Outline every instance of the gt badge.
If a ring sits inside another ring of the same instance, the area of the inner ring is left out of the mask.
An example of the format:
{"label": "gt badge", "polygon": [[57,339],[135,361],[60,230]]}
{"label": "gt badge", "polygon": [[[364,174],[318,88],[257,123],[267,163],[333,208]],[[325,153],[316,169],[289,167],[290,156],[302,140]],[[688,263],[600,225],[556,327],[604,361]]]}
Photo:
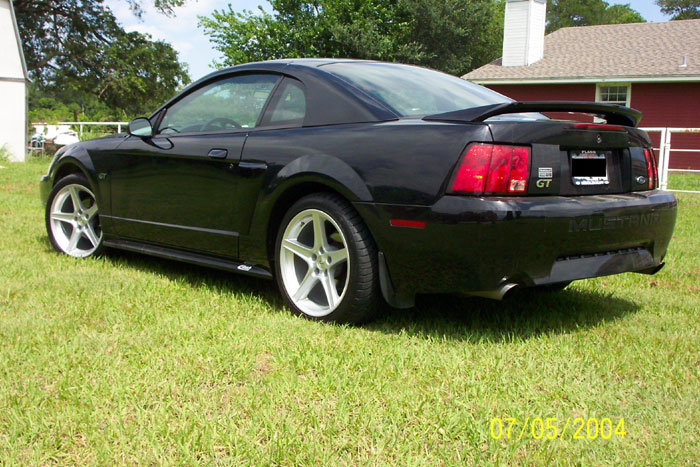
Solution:
{"label": "gt badge", "polygon": [[549,188],[552,180],[553,174],[553,169],[550,167],[539,167],[538,170],[538,179],[536,183],[537,188]]}

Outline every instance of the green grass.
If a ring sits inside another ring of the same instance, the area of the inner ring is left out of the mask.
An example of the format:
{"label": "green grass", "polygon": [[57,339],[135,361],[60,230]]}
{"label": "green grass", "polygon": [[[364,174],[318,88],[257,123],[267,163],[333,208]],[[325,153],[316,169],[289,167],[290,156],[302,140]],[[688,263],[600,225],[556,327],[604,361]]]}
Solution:
{"label": "green grass", "polygon": [[700,174],[686,173],[669,173],[669,179],[668,188],[678,190],[685,190],[700,191]]}
{"label": "green grass", "polygon": [[[526,295],[517,301],[501,303],[476,298],[422,297],[413,311],[390,311],[378,322],[360,328],[324,325],[297,318],[284,309],[272,283],[137,255],[113,253],[98,259],[76,260],[54,253],[47,240],[36,182],[47,163],[33,162],[0,168],[0,363],[0,459],[9,464],[211,464],[341,465],[544,464],[604,465],[609,464],[677,465],[698,463],[700,431],[700,195],[679,194],[680,216],[664,269],[654,277],[629,274],[579,282],[560,294]],[[493,417],[518,417],[514,437],[526,418],[557,416],[560,433],[567,417],[625,418],[626,438],[573,440],[570,427],[565,439],[491,439],[488,428]]]}

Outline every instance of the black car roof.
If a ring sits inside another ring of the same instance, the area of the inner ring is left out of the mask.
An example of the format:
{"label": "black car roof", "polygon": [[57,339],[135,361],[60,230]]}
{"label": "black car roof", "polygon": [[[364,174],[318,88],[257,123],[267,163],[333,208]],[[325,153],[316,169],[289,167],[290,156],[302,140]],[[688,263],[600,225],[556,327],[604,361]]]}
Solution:
{"label": "black car roof", "polygon": [[286,59],[274,59],[265,61],[251,62],[220,69],[213,72],[201,78],[197,82],[203,79],[208,79],[212,77],[237,71],[247,69],[264,69],[272,71],[281,71],[290,65],[299,67],[318,68],[325,65],[336,63],[384,63],[384,62],[373,60],[347,59],[336,58],[290,58]]}

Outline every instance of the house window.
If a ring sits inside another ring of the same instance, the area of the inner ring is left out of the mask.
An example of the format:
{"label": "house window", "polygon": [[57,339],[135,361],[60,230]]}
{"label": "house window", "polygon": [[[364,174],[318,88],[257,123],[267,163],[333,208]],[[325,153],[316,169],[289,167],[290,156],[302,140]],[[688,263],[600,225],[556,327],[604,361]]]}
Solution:
{"label": "house window", "polygon": [[631,90],[630,84],[622,83],[607,83],[605,84],[598,84],[596,88],[596,101],[604,103],[617,104],[625,106],[630,106]]}

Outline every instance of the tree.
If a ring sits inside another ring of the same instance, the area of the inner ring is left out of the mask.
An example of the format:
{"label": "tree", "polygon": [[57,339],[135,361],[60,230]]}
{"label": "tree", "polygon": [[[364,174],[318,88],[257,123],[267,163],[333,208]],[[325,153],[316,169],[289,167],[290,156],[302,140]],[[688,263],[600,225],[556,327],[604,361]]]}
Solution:
{"label": "tree", "polygon": [[502,0],[357,0],[349,1],[327,0],[271,0],[272,13],[247,11],[235,12],[229,4],[228,10],[214,11],[211,17],[200,17],[200,25],[223,57],[217,66],[227,66],[254,61],[286,57],[341,57],[405,62],[432,67],[454,74],[462,74],[499,56],[501,50],[503,10]]}
{"label": "tree", "polygon": [[[103,5],[102,0],[15,0],[14,4],[29,74],[36,85],[31,88],[45,97],[53,97],[67,105],[76,104],[83,106],[94,98],[125,115],[144,112],[154,107],[189,81],[185,66],[178,61],[177,52],[167,43],[150,40],[150,36],[134,32],[126,33],[108,8]],[[173,5],[178,0],[164,0],[163,5]]]}
{"label": "tree", "polygon": [[629,4],[610,5],[602,0],[549,0],[547,7],[547,21],[546,32],[550,33],[563,27],[582,26],[606,24],[616,24],[642,22],[647,21],[637,11],[631,8]]}
{"label": "tree", "polygon": [[673,15],[673,20],[696,19],[700,19],[700,0],[657,0],[656,3],[664,14]]}
{"label": "tree", "polygon": [[[186,0],[154,0],[153,4],[156,10],[165,15],[170,16],[174,15],[173,7],[183,6],[186,2]],[[126,0],[129,5],[132,12],[137,16],[141,17],[143,13],[142,0]]]}

